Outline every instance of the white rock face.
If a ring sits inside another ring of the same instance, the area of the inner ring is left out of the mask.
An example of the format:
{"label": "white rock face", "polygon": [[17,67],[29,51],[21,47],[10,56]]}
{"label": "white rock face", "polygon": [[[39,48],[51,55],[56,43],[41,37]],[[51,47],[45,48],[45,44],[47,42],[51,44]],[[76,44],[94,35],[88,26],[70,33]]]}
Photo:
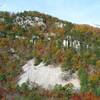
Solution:
{"label": "white rock face", "polygon": [[76,40],[74,40],[73,42],[73,46],[77,51],[80,47],[80,41]]}
{"label": "white rock face", "polygon": [[0,18],[0,22],[4,22],[6,20],[4,18]]}
{"label": "white rock face", "polygon": [[55,25],[59,28],[63,28],[65,25],[61,22],[56,22]]}
{"label": "white rock face", "polygon": [[43,18],[36,17],[26,16],[20,16],[22,17],[18,16],[17,16],[14,21],[14,23],[16,23],[24,28],[29,25],[34,27],[37,26],[42,26],[46,27],[46,25],[43,21]]}
{"label": "white rock face", "polygon": [[75,89],[80,89],[80,83],[78,79],[74,77],[74,78],[69,80],[69,81],[62,80],[62,74],[65,72],[62,72],[60,67],[54,67],[53,65],[45,66],[44,65],[42,62],[40,65],[36,66],[34,66],[34,61],[33,59],[29,61],[28,62],[28,63],[23,66],[23,70],[24,72],[20,77],[20,79],[18,83],[20,85],[23,83],[28,81],[28,79],[30,83],[35,83],[41,86],[46,89],[51,89],[57,84],[61,84],[63,86],[66,84],[71,83],[73,84]]}
{"label": "white rock face", "polygon": [[75,48],[77,51],[80,49],[81,45],[79,40],[73,40],[71,36],[67,36],[66,39],[63,40],[63,46],[68,48],[69,47]]}

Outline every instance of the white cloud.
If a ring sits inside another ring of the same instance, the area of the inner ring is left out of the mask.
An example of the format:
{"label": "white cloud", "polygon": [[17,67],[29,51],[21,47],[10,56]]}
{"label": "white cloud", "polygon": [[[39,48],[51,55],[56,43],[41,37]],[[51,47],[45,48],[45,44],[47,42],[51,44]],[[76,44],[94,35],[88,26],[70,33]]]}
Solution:
{"label": "white cloud", "polygon": [[76,16],[77,19],[81,18],[79,17],[81,16]]}
{"label": "white cloud", "polygon": [[6,12],[7,7],[8,9],[7,4],[7,0],[0,0],[0,10],[3,11],[5,10]]}
{"label": "white cloud", "polygon": [[0,5],[0,10],[5,10],[7,8],[7,4],[5,3],[1,4]]}

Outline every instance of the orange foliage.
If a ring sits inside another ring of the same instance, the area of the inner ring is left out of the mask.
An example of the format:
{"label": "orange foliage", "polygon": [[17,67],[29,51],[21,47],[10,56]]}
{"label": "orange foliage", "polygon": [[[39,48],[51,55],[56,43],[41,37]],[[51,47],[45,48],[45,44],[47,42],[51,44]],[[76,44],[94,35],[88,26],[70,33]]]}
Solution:
{"label": "orange foliage", "polygon": [[100,100],[100,97],[93,94],[94,93],[88,92],[86,93],[79,94],[75,93],[74,93],[71,98],[71,100]]}
{"label": "orange foliage", "polygon": [[36,50],[35,54],[36,53],[35,55],[42,56],[45,52],[45,43],[42,41],[41,40],[37,41],[37,43],[35,45],[35,52]]}
{"label": "orange foliage", "polygon": [[0,23],[0,32],[4,31],[5,29],[5,24]]}
{"label": "orange foliage", "polygon": [[59,49],[55,55],[56,59],[56,62],[59,63],[63,63],[64,61],[64,51],[63,53],[62,49]]}
{"label": "orange foliage", "polygon": [[[77,24],[75,25],[74,25],[73,29],[78,30],[81,32],[85,33],[86,32],[99,33],[100,33],[100,29],[98,28],[94,28],[93,26],[85,25],[87,24],[83,24],[79,25]],[[99,34],[98,33],[98,35],[99,35]]]}

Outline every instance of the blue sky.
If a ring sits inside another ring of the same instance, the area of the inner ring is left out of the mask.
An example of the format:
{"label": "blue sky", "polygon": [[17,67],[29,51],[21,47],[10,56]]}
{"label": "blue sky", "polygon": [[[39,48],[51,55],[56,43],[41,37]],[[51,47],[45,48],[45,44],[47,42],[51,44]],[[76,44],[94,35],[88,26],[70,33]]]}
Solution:
{"label": "blue sky", "polygon": [[0,11],[6,11],[15,12],[26,11],[24,10],[29,11],[29,10],[33,11],[37,11],[51,15],[57,17],[61,19],[70,21],[74,23],[88,24],[92,24],[92,25],[96,24],[100,24],[100,0],[0,0]]}

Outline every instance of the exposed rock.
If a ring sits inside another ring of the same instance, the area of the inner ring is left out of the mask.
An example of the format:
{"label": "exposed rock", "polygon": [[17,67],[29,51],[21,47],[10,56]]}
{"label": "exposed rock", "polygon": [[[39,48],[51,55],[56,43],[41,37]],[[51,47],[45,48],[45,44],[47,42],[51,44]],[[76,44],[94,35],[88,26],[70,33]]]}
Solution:
{"label": "exposed rock", "polygon": [[[58,66],[59,67],[51,65],[46,66],[44,65],[46,64],[42,63],[37,66],[34,66],[34,59],[33,59],[29,61],[28,62],[28,63],[23,66],[23,70],[24,72],[20,77],[20,79],[18,83],[20,85],[25,82],[29,81],[29,83],[34,83],[34,82],[40,86],[46,89],[52,89],[56,84],[60,84],[64,86],[64,85],[69,83],[73,83],[75,89],[80,89],[80,83],[78,79],[79,78],[74,77],[70,77],[73,76],[69,73],[71,72],[62,72],[61,68],[62,67]],[[62,77],[63,73],[68,79],[69,80],[63,80]],[[30,84],[33,85],[35,84]]]}
{"label": "exposed rock", "polygon": [[43,21],[43,18],[36,17],[26,16],[20,16],[22,17],[18,16],[17,16],[14,21],[14,23],[19,25],[24,28],[28,27],[29,26],[33,26],[33,27],[37,26],[41,26],[46,27],[46,25]]}

